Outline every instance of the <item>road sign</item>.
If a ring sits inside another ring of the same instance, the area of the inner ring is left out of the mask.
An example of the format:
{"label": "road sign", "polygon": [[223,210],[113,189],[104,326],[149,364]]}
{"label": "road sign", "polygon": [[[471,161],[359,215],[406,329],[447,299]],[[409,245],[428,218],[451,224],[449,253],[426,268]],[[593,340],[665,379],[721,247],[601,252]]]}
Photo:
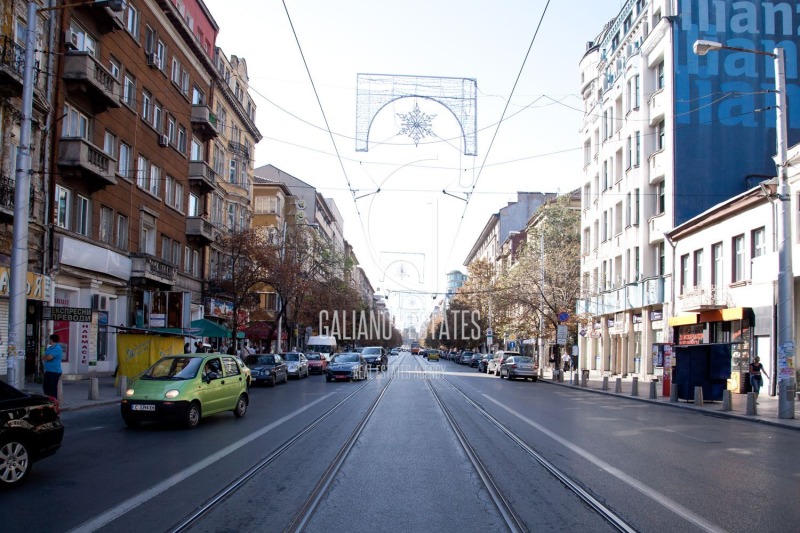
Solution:
{"label": "road sign", "polygon": [[587,333],[586,329],[584,328],[582,328],[579,332],[579,333],[582,337],[586,335]]}
{"label": "road sign", "polygon": [[557,345],[566,345],[567,336],[568,334],[568,330],[567,326],[559,325],[557,328]]}
{"label": "road sign", "polygon": [[558,319],[560,322],[564,322],[568,320],[569,318],[569,313],[564,311],[563,311],[558,314]]}

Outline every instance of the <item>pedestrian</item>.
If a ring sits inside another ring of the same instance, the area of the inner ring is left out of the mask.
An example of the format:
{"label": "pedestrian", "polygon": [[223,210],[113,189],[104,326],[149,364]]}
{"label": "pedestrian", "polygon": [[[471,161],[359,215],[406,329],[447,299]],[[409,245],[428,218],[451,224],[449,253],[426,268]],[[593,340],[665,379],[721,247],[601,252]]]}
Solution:
{"label": "pedestrian", "polygon": [[55,334],[51,334],[49,338],[49,343],[42,358],[44,368],[43,391],[45,395],[55,398],[58,398],[58,384],[62,374],[62,369],[63,349],[59,343],[60,339],[59,335]]}
{"label": "pedestrian", "polygon": [[755,395],[756,400],[756,404],[758,404],[757,399],[763,382],[762,375],[767,375],[763,373],[763,366],[760,362],[760,357],[756,356],[749,366],[751,388]]}
{"label": "pedestrian", "polygon": [[226,353],[229,355],[237,355],[236,348],[234,343],[233,343],[227,348]]}
{"label": "pedestrian", "polygon": [[562,363],[564,371],[566,372],[570,370],[571,363],[571,359],[569,355],[565,352],[562,356]]}
{"label": "pedestrian", "polygon": [[551,352],[549,356],[549,362],[551,370],[555,370],[556,366],[556,364],[555,355]]}
{"label": "pedestrian", "polygon": [[189,342],[186,342],[184,346],[184,354],[188,354],[191,353],[191,349],[190,344]]}

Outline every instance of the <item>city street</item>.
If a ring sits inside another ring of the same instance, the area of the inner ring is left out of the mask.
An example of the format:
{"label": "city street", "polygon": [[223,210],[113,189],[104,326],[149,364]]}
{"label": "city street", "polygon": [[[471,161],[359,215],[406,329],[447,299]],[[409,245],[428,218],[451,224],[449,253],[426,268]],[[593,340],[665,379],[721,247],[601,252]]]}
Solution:
{"label": "city street", "polygon": [[37,464],[27,485],[3,495],[4,507],[16,510],[4,516],[5,531],[281,531],[286,530],[347,531],[611,531],[615,528],[605,517],[636,531],[791,531],[800,518],[795,501],[800,459],[796,430],[713,416],[547,383],[499,379],[449,361],[431,362],[409,355],[392,358],[388,373],[373,373],[367,382],[328,383],[319,375],[271,388],[253,388],[248,413],[241,421],[226,413],[208,418],[194,431],[158,424],[127,430],[115,404],[64,412],[62,416],[66,429],[64,444],[56,455]]}

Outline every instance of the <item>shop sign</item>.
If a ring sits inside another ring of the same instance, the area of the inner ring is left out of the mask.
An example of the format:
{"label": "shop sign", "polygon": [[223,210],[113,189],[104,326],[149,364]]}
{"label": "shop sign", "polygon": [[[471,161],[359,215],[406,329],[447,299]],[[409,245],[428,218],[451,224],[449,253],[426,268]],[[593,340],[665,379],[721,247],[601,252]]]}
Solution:
{"label": "shop sign", "polygon": [[678,333],[678,345],[693,345],[702,344],[704,340],[704,325],[701,324],[694,325],[680,326]]}
{"label": "shop sign", "polygon": [[233,307],[232,302],[213,298],[208,298],[205,300],[206,310],[206,316],[212,316],[216,318],[228,319],[233,316]]}
{"label": "shop sign", "polygon": [[650,311],[650,321],[659,321],[663,320],[663,311]]}
{"label": "shop sign", "polygon": [[633,320],[632,319],[633,324],[638,324],[642,323],[642,314],[640,313],[638,314],[634,314],[632,318]]}
{"label": "shop sign", "polygon": [[92,308],[64,307],[57,307],[43,306],[42,311],[42,319],[47,320],[74,322],[92,322]]}
{"label": "shop sign", "polygon": [[[49,301],[50,295],[52,288],[50,277],[30,272],[27,272],[26,287],[26,298],[32,300],[45,301]],[[10,267],[0,266],[0,296],[5,297],[9,297],[10,287]]]}

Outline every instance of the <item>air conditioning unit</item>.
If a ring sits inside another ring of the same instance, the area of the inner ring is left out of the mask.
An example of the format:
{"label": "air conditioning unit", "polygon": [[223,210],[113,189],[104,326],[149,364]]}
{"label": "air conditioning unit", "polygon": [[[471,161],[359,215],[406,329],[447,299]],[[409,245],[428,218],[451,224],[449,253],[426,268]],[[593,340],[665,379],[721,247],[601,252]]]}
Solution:
{"label": "air conditioning unit", "polygon": [[147,65],[153,67],[158,67],[158,56],[156,53],[152,52],[147,54]]}
{"label": "air conditioning unit", "polygon": [[170,146],[169,145],[169,139],[167,135],[165,134],[159,134],[158,138],[158,142],[159,146],[164,147]]}
{"label": "air conditioning unit", "polygon": [[104,311],[108,311],[108,296],[104,295],[94,294],[96,295],[92,295],[91,307],[93,310]]}
{"label": "air conditioning unit", "polygon": [[65,31],[64,41],[64,45],[67,50],[78,50],[79,48],[78,43],[79,45],[79,35],[70,29]]}

